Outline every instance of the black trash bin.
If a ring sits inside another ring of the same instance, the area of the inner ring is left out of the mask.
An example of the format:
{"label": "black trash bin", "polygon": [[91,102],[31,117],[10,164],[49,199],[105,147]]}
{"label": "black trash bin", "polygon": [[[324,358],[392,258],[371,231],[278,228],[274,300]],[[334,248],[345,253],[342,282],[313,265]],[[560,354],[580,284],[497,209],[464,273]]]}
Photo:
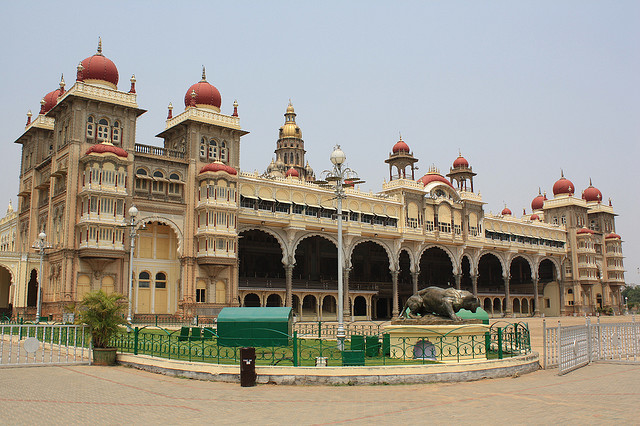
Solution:
{"label": "black trash bin", "polygon": [[240,382],[242,387],[251,387],[256,385],[256,377],[255,366],[256,356],[254,347],[244,347],[240,349]]}

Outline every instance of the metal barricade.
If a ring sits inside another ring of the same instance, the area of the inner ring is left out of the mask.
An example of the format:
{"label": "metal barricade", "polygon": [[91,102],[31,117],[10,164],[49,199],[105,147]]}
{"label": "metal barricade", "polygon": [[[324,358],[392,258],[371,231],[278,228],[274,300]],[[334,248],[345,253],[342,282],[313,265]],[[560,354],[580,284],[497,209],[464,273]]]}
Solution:
{"label": "metal barricade", "polygon": [[0,325],[0,366],[58,365],[69,364],[89,364],[91,360],[91,338],[87,326],[81,325],[44,324],[28,324],[22,325],[12,324],[10,325]]}

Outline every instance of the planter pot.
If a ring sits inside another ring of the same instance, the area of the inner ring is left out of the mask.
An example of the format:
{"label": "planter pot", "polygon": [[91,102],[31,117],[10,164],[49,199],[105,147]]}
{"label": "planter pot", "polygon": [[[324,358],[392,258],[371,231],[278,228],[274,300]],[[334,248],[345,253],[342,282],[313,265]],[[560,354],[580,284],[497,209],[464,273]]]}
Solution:
{"label": "planter pot", "polygon": [[116,354],[117,348],[93,348],[93,360],[92,365],[108,366],[112,366],[116,364]]}

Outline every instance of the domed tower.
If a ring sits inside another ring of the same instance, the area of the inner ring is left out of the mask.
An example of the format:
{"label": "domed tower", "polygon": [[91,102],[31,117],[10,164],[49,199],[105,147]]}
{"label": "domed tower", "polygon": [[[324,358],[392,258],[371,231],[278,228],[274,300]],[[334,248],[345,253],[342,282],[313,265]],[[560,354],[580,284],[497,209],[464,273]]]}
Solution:
{"label": "domed tower", "polygon": [[295,119],[296,113],[290,100],[285,113],[285,121],[284,125],[280,127],[276,151],[275,149],[277,171],[284,174],[292,168],[296,171],[301,179],[308,180],[315,180],[311,169],[311,174],[308,174],[307,166],[305,168],[305,152],[301,129],[297,124]]}
{"label": "domed tower", "polygon": [[473,185],[473,178],[476,174],[472,170],[467,160],[459,152],[459,156],[454,161],[449,173],[445,176],[449,177],[452,184],[455,182],[457,183],[457,189],[460,191],[469,191],[474,192]]}
{"label": "domed tower", "polygon": [[[389,158],[385,160],[385,163],[389,164],[389,173],[390,180],[399,179],[406,179],[406,168],[411,167],[411,180],[415,180],[414,171],[415,173],[415,168],[414,164],[419,160],[413,156],[408,145],[403,141],[401,135],[400,136],[399,141],[392,147],[392,151],[389,155]],[[396,167],[397,174],[393,176],[393,167]]]}
{"label": "domed tower", "polygon": [[602,195],[601,191],[597,188],[593,186],[591,179],[590,178],[589,187],[582,192],[582,198],[589,203],[598,203],[598,204],[602,202]]}

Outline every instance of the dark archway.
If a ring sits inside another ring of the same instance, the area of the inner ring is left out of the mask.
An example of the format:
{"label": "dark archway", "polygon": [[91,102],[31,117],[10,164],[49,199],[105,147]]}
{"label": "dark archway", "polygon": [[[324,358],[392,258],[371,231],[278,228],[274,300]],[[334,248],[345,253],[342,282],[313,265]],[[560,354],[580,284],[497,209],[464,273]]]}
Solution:
{"label": "dark archway", "polygon": [[[324,238],[317,236],[312,236],[301,240],[296,248],[295,255],[296,263],[293,272],[293,278],[298,281],[319,283],[325,281],[335,281],[337,286],[337,248],[332,242]],[[293,282],[295,287],[296,281]]]}
{"label": "dark archway", "polygon": [[8,317],[12,317],[12,307],[11,302],[9,298],[11,282],[11,272],[6,268],[0,265],[0,315],[4,315]]}
{"label": "dark archway", "polygon": [[447,254],[443,249],[436,247],[432,247],[424,251],[420,259],[420,263],[419,289],[431,286],[435,286],[445,288],[449,286],[455,287],[455,281],[453,275],[453,266],[451,260]]}
{"label": "dark archway", "polygon": [[260,307],[261,305],[260,299],[258,295],[253,293],[250,293],[245,295],[243,305],[245,307]]}
{"label": "dark archway", "polygon": [[322,300],[322,309],[323,319],[327,319],[330,317],[335,317],[337,314],[337,303],[335,297],[331,295],[326,295]]}
{"label": "dark archway", "polygon": [[353,315],[356,316],[366,316],[367,314],[366,299],[362,296],[357,296],[354,301],[353,311]]}
{"label": "dark archway", "polygon": [[37,301],[38,276],[37,270],[33,269],[30,275],[30,279],[28,284],[27,301],[27,307],[36,307]]}
{"label": "dark archway", "polygon": [[467,291],[472,292],[473,288],[472,289],[471,269],[471,265],[468,257],[463,255],[461,263],[461,274],[462,272],[461,281],[461,289]]}
{"label": "dark archway", "polygon": [[[486,253],[480,258],[478,266],[478,292],[483,293],[498,294],[504,292],[504,283],[501,263],[495,255],[490,253]],[[494,306],[494,313],[496,310]]]}
{"label": "dark archway", "polygon": [[545,259],[541,261],[541,262],[538,268],[538,272],[539,282],[545,284],[556,280],[556,269],[554,264],[550,259]]}
{"label": "dark archway", "polygon": [[249,285],[257,285],[261,287],[269,280],[278,279],[284,280],[285,276],[284,267],[282,263],[282,251],[279,243],[273,236],[263,231],[257,230],[241,231],[238,246],[239,270],[240,282],[244,283],[248,282]]}
{"label": "dark archway", "polygon": [[483,309],[488,313],[492,313],[492,302],[490,298],[485,298],[484,301],[483,305]]}
{"label": "dark archway", "polygon": [[[509,283],[510,287],[510,292],[513,294],[524,294],[531,295],[534,293],[531,269],[530,265],[527,260],[520,256],[516,256],[511,262],[509,271],[510,277]],[[520,313],[520,307],[518,303],[518,310],[513,306],[513,313]]]}
{"label": "dark archway", "polygon": [[[377,318],[381,319],[388,318],[389,312],[386,307],[391,306],[392,296],[392,280],[390,270],[390,260],[385,249],[380,244],[370,241],[365,241],[356,245],[353,250],[351,256],[351,271],[349,275],[349,285],[350,289],[357,289],[378,291],[378,306],[384,306],[384,308],[377,311]],[[366,301],[364,302],[364,312],[357,297],[353,304],[353,316],[366,316]],[[404,263],[409,261],[408,254],[403,261],[404,266],[410,277],[409,267]]]}
{"label": "dark archway", "polygon": [[292,309],[295,314],[299,315],[300,313],[300,300],[298,296],[294,294],[293,296],[292,294]]}
{"label": "dark archway", "polygon": [[282,298],[277,294],[272,294],[267,297],[266,304],[267,307],[281,307],[282,305]]}
{"label": "dark archway", "polygon": [[493,301],[493,312],[494,314],[501,313],[502,311],[502,306],[501,299],[497,298],[496,297]]}
{"label": "dark archway", "polygon": [[317,298],[313,295],[306,295],[303,299],[301,309],[301,315],[307,317],[315,317],[317,314]]}

